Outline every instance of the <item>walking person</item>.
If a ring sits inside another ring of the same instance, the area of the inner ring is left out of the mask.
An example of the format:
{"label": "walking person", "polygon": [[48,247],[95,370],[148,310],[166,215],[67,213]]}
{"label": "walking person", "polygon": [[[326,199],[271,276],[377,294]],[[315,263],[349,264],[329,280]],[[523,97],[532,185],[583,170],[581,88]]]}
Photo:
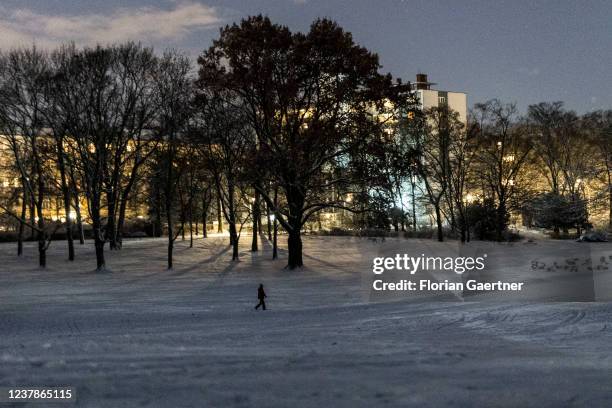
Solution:
{"label": "walking person", "polygon": [[259,284],[258,291],[257,295],[259,300],[259,302],[255,307],[256,311],[261,305],[263,310],[267,310],[266,309],[265,299],[267,296],[264,290],[263,284]]}

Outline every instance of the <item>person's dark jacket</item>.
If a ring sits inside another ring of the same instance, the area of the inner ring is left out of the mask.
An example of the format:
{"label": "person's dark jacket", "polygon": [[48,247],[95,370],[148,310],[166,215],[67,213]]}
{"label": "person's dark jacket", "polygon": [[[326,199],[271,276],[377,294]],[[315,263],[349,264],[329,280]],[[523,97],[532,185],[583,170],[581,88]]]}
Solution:
{"label": "person's dark jacket", "polygon": [[259,287],[258,290],[258,299],[263,299],[267,296],[264,291],[263,287]]}

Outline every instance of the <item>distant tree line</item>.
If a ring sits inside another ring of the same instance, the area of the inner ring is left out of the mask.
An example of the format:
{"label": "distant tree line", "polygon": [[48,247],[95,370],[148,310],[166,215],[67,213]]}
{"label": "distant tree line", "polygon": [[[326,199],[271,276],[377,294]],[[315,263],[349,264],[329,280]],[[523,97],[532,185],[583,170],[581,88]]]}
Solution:
{"label": "distant tree line", "polygon": [[[71,44],[51,51],[29,48],[0,53],[0,135],[12,158],[10,168],[19,178],[19,187],[0,198],[0,209],[18,223],[18,255],[28,231],[37,238],[40,266],[46,266],[46,252],[57,229],[64,229],[69,260],[75,260],[75,241],[85,242],[84,224],[90,225],[95,247],[97,271],[106,269],[105,247],[120,251],[129,209],[134,203],[147,208],[153,236],[167,236],[167,266],[172,269],[174,242],[189,233],[190,245],[200,223],[205,237],[210,219],[228,228],[233,259],[237,259],[242,230],[247,224],[252,231],[251,251],[258,251],[258,236],[267,234],[277,258],[279,230],[287,234],[288,268],[303,266],[301,232],[325,210],[334,209],[353,213],[350,228],[417,229],[417,202],[432,215],[439,240],[443,240],[445,225],[468,241],[473,233],[480,238],[503,239],[510,212],[523,212],[533,223],[559,231],[588,225],[586,187],[598,188],[596,203],[606,201],[612,218],[612,111],[577,116],[556,103],[531,106],[526,117],[518,118],[516,106],[495,101],[475,105],[466,126],[446,105],[421,112],[409,84],[380,73],[379,56],[356,44],[350,34],[328,19],[315,20],[307,33],[294,33],[261,15],[222,28],[219,37],[197,59],[197,71],[187,56],[172,50],[159,55],[137,43],[79,48]],[[45,201],[58,201],[64,212],[59,222],[45,219]],[[537,178],[547,180],[546,189],[533,183]]]}
{"label": "distant tree line", "polygon": [[410,178],[419,180],[420,198],[430,209],[437,228],[438,241],[444,240],[443,224],[459,235],[462,241],[469,240],[472,232],[480,239],[503,240],[512,214],[521,214],[525,226],[550,229],[556,237],[574,227],[578,233],[591,226],[589,208],[601,213],[607,208],[607,225],[612,230],[612,111],[596,111],[580,116],[564,109],[561,102],[545,103],[529,106],[526,116],[519,116],[515,105],[493,100],[474,105],[469,115],[467,126],[459,120],[457,113],[444,106],[429,109],[423,112],[405,129],[398,129],[398,133],[408,135],[407,146],[412,146],[415,164],[407,164],[397,177],[405,177],[403,185],[408,186]]}

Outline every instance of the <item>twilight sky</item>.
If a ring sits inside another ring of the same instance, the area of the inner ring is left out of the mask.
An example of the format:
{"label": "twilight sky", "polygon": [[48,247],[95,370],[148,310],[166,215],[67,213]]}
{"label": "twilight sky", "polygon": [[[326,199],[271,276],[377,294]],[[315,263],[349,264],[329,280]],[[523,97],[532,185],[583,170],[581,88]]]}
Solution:
{"label": "twilight sky", "polygon": [[468,92],[469,105],[495,97],[517,103],[523,113],[529,104],[541,101],[564,100],[567,108],[582,112],[597,109],[612,109],[612,2],[608,0],[569,1],[535,0],[496,1],[484,0],[439,1],[434,0],[186,0],[1,0],[0,5],[0,49],[35,42],[44,47],[69,41],[84,44],[135,39],[157,48],[180,47],[195,56],[217,36],[219,26],[252,14],[265,13],[275,22],[286,24],[293,30],[306,30],[315,17],[331,17],[353,34],[356,41],[379,54],[384,71],[412,81],[417,71],[428,73],[431,81],[438,83],[438,89]]}

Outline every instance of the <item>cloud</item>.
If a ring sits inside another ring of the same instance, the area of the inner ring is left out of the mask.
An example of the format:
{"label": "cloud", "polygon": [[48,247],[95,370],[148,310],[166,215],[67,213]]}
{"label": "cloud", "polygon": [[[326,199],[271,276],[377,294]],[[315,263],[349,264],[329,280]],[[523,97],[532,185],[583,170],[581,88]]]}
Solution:
{"label": "cloud", "polygon": [[541,73],[540,72],[539,68],[535,67],[534,68],[520,67],[518,70],[519,73],[529,76],[537,76]]}
{"label": "cloud", "polygon": [[198,3],[175,3],[174,8],[169,10],[152,7],[124,8],[116,9],[108,14],[88,14],[67,16],[41,14],[29,9],[0,10],[0,47],[7,48],[17,46],[35,44],[46,47],[68,42],[74,42],[80,45],[100,43],[110,43],[128,40],[139,40],[148,42],[180,40],[193,30],[205,29],[217,26],[221,21],[215,9]]}

